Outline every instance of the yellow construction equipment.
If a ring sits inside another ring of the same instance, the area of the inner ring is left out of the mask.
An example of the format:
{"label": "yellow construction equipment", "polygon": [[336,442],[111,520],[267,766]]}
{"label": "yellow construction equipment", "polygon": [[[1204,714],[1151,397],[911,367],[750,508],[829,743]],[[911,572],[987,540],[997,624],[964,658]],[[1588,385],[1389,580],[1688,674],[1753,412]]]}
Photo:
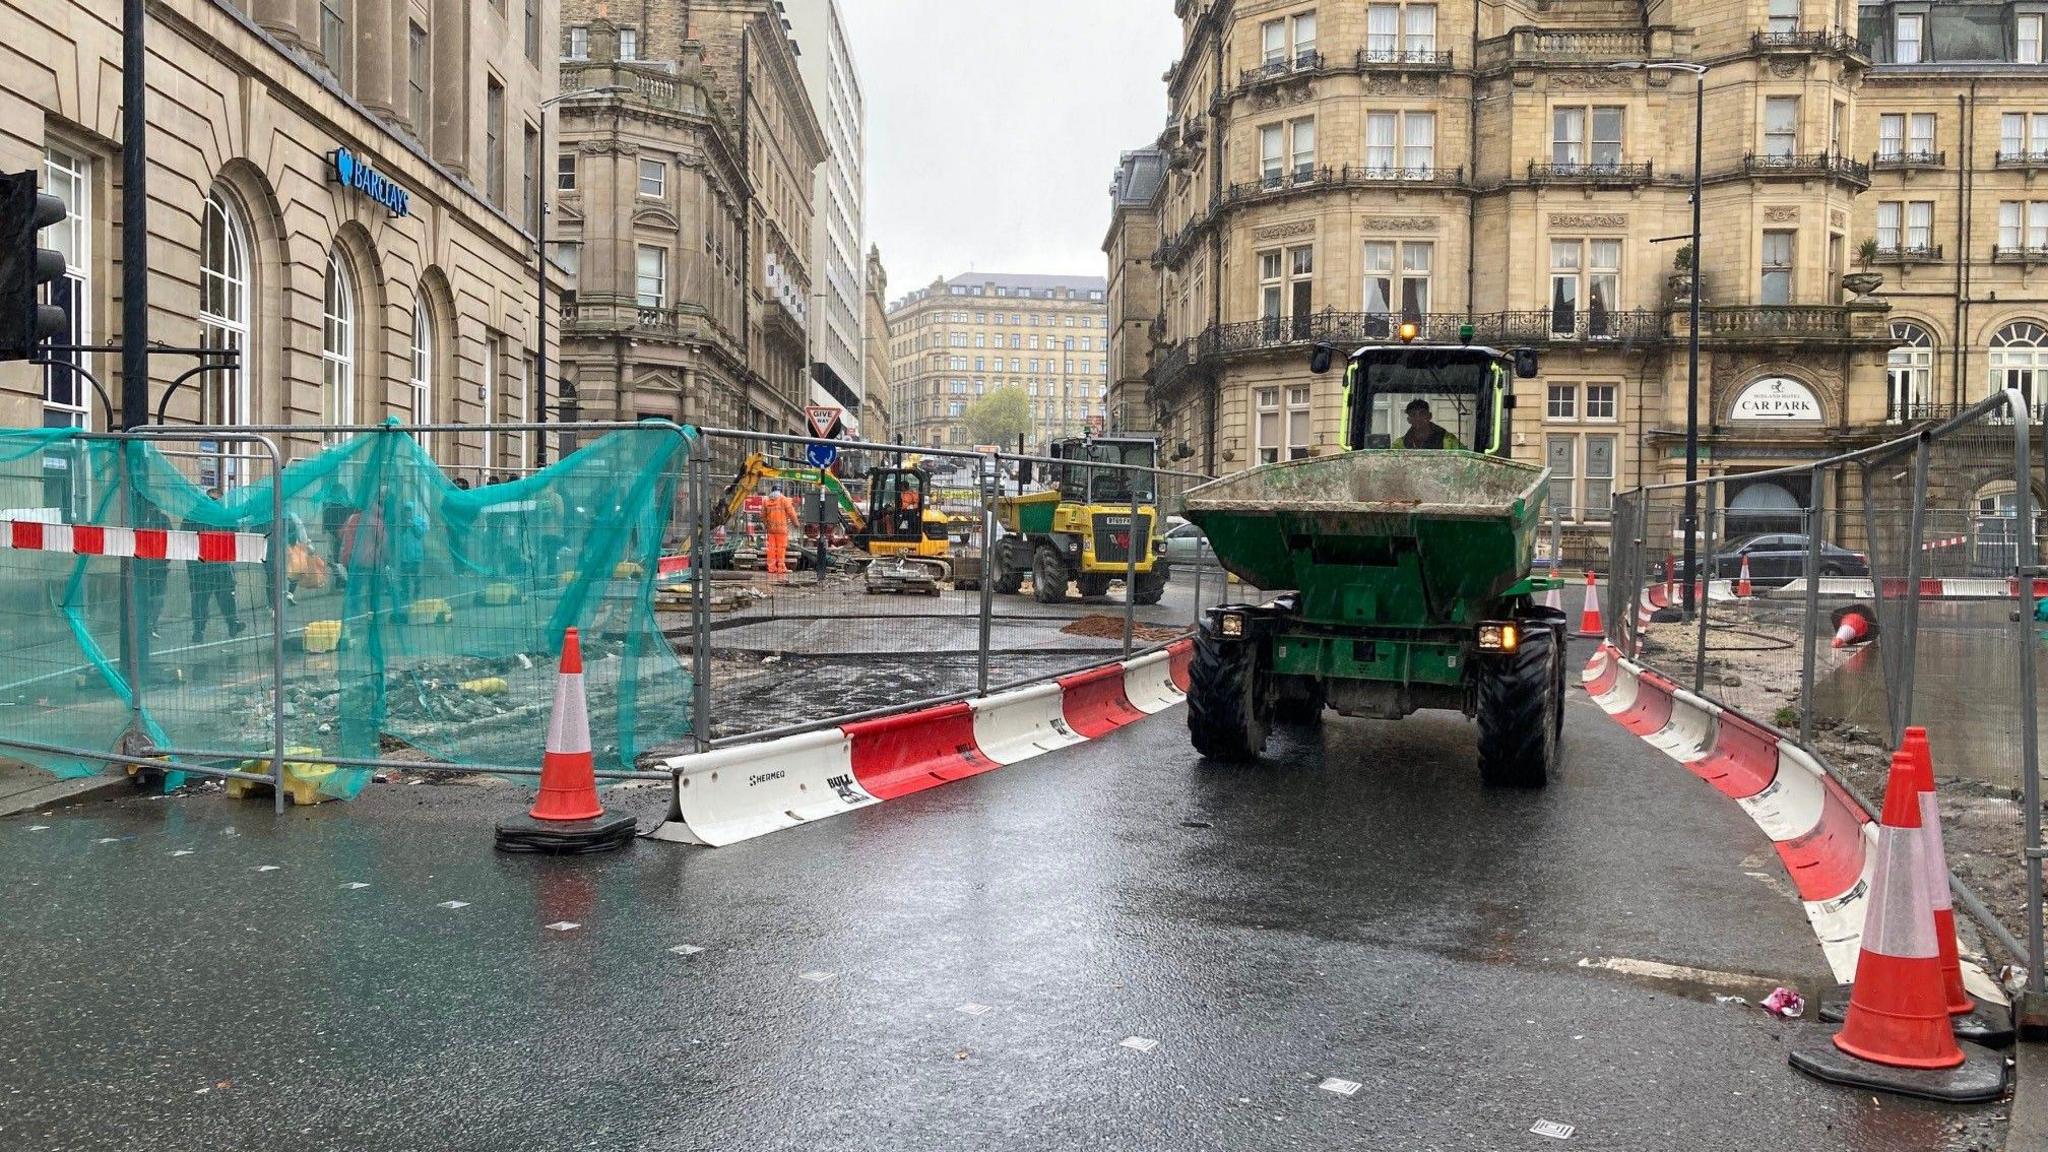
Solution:
{"label": "yellow construction equipment", "polygon": [[930,475],[918,467],[881,468],[870,471],[865,508],[833,473],[814,468],[773,464],[761,453],[750,454],[719,501],[717,522],[729,522],[744,511],[747,499],[765,483],[784,481],[816,484],[832,497],[851,527],[853,542],[869,556],[866,573],[868,592],[919,591],[937,595],[940,584],[953,576],[948,517],[932,505]]}

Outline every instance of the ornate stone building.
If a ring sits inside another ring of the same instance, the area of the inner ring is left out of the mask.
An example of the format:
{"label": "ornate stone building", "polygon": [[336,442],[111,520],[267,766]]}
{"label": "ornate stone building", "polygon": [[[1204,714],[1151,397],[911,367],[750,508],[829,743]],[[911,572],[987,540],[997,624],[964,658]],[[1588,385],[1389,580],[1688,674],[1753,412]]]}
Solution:
{"label": "ornate stone building", "polygon": [[601,0],[568,0],[563,6],[562,128],[554,175],[560,214],[552,233],[563,263],[575,270],[574,300],[564,308],[563,363],[583,416],[595,419],[667,418],[713,426],[800,432],[808,393],[812,172],[824,156],[825,144],[797,73],[791,40],[770,0],[714,0],[647,8],[643,24],[605,18]]}
{"label": "ornate stone building", "polygon": [[961,418],[974,400],[1004,386],[1027,390],[1034,429],[1028,439],[1037,449],[1058,438],[1105,428],[1109,343],[1104,280],[1099,277],[969,273],[916,290],[888,310],[890,386],[895,408],[894,435],[904,443],[930,447],[969,448],[973,443]]}
{"label": "ornate stone building", "polygon": [[[1514,451],[1554,468],[1553,499],[1579,549],[1601,548],[1613,490],[1682,477],[1687,369],[1686,282],[1695,99],[1704,99],[1701,421],[1703,470],[1732,476],[1817,458],[1896,434],[1901,423],[1985,396],[1992,371],[2048,370],[2048,315],[2011,301],[2048,247],[2048,208],[2025,198],[2032,156],[2048,157],[2048,117],[2037,143],[2028,107],[2048,104],[2039,56],[2024,7],[1946,3],[1861,9],[1806,0],[1695,3],[1547,0],[1480,5],[1179,0],[1185,51],[1167,76],[1166,181],[1152,202],[1160,233],[1153,361],[1146,376],[1116,375],[1121,394],[1143,389],[1164,439],[1213,471],[1338,449],[1340,380],[1305,373],[1306,346],[1387,340],[1403,318],[1419,323],[1425,340],[1454,340],[1468,322],[1480,343],[1541,349],[1543,377],[1521,385]],[[1810,495],[1799,480],[1730,483],[1740,528],[1792,527]],[[1951,53],[1946,63],[1892,64],[1900,19],[1912,53]],[[1132,209],[1118,193],[1109,247],[1130,243]],[[1704,77],[1627,66],[1674,59],[1707,67]],[[1147,318],[1136,292],[1117,318],[1121,333]]]}
{"label": "ornate stone building", "polygon": [[863,286],[863,337],[862,356],[864,384],[862,438],[875,443],[891,442],[895,435],[890,389],[890,372],[887,307],[887,278],[878,247],[871,245],[867,254]]}
{"label": "ornate stone building", "polygon": [[[150,405],[171,423],[325,425],[535,421],[554,404],[536,369],[554,334],[539,323],[542,95],[553,85],[556,24],[551,4],[465,4],[450,0],[152,0],[147,45],[150,337],[157,344],[238,351],[234,368],[206,373],[171,391],[193,358],[151,357]],[[108,345],[120,341],[121,33],[118,3],[0,1],[0,171],[33,170],[70,211],[44,238],[68,260],[53,301],[70,313],[72,345]],[[10,426],[107,428],[113,416],[85,378],[65,368],[0,365],[0,421]],[[537,435],[438,434],[425,442],[442,464],[473,474],[532,466],[547,451]],[[119,355],[81,351],[61,356],[120,396]],[[206,483],[248,479],[232,446],[197,466]],[[286,437],[289,453],[317,450],[321,434]]]}

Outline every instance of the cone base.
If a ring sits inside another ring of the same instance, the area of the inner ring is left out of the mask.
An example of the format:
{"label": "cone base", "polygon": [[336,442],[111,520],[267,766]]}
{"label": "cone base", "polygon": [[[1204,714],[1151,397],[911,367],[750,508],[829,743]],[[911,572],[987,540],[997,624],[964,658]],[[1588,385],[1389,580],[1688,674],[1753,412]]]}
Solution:
{"label": "cone base", "polygon": [[524,814],[502,821],[496,826],[495,846],[499,851],[550,854],[589,854],[616,850],[629,844],[637,835],[637,822],[633,814],[621,812],[601,816],[596,819],[570,822],[537,820]]}
{"label": "cone base", "polygon": [[1958,1067],[1936,1070],[1895,1068],[1859,1059],[1837,1049],[1830,1034],[1800,1045],[1789,1054],[1790,1066],[1827,1083],[1947,1103],[1982,1103],[1999,1099],[2006,1090],[2006,1064],[2003,1056],[1975,1044],[1960,1044],[1966,1060]]}
{"label": "cone base", "polygon": [[[1956,1039],[1995,1049],[2010,1047],[2016,1041],[2016,1028],[2011,1010],[2007,1007],[1979,1001],[1971,1012],[1950,1015],[1951,1023]],[[1821,1021],[1838,1024],[1845,1020],[1852,985],[1837,985],[1833,992],[1819,1001],[1816,1014]]]}

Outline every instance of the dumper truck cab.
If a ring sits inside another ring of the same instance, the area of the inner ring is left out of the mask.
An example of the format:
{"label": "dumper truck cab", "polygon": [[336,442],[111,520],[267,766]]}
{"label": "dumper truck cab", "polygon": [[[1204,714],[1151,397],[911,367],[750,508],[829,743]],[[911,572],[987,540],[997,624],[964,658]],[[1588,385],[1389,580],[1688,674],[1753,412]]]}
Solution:
{"label": "dumper truck cab", "polygon": [[[1536,376],[1535,354],[1471,346],[1396,344],[1359,349],[1346,359],[1343,378],[1344,452],[1262,466],[1196,487],[1187,496],[1184,515],[1204,530],[1220,563],[1246,584],[1273,595],[1265,603],[1225,604],[1205,613],[1197,639],[1187,717],[1193,744],[1212,760],[1255,760],[1273,723],[1319,723],[1325,711],[1391,721],[1425,708],[1456,710],[1477,720],[1479,772],[1488,783],[1530,787],[1546,784],[1556,764],[1565,687],[1563,615],[1535,603],[1549,582],[1531,578],[1536,530],[1547,502],[1548,470],[1511,458],[1514,379]],[[1335,354],[1318,346],[1309,370],[1327,373]]]}
{"label": "dumper truck cab", "polygon": [[1034,470],[1027,461],[1019,484],[1029,484],[1035,471],[1045,490],[998,498],[997,517],[1003,534],[995,549],[995,591],[1016,595],[1029,576],[1039,603],[1064,602],[1071,584],[1085,596],[1105,595],[1113,581],[1131,579],[1129,594],[1136,604],[1157,604],[1169,580],[1168,565],[1157,547],[1155,474],[1157,443],[1153,439],[1087,436],[1055,442],[1047,452],[1051,459]]}

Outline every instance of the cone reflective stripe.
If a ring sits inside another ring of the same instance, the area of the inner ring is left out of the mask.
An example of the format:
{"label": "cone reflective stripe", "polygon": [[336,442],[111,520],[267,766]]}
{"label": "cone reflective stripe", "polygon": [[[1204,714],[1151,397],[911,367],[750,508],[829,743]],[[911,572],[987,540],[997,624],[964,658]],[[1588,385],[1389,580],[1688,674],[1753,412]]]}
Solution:
{"label": "cone reflective stripe", "polygon": [[1840,649],[1860,642],[1868,635],[1868,618],[1858,613],[1844,615],[1834,637],[1832,647]]}
{"label": "cone reflective stripe", "polygon": [[1676,569],[1677,561],[1675,556],[1667,553],[1664,584],[1667,603],[1674,601],[1678,598]]}
{"label": "cone reflective stripe", "polygon": [[1583,611],[1578,635],[1583,638],[1604,636],[1605,632],[1594,574],[1590,569],[1586,573],[1585,595]]}
{"label": "cone reflective stripe", "polygon": [[1753,587],[1749,559],[1746,554],[1742,557],[1736,589],[1736,597],[1746,599],[1753,597]]}
{"label": "cone reflective stripe", "polygon": [[1546,608],[1562,612],[1562,585],[1554,583],[1545,595],[1544,604]]}
{"label": "cone reflective stripe", "polygon": [[597,796],[578,630],[570,627],[565,633],[538,797],[529,813],[536,820],[562,822],[592,820],[604,814]]}
{"label": "cone reflective stripe", "polygon": [[1950,1015],[1965,1015],[1977,1009],[1976,1001],[1969,996],[1963,984],[1953,908],[1931,761],[1931,748],[1924,727],[1907,727],[1902,750],[1914,761],[1916,786],[1918,790],[1925,848],[1923,859],[1926,869],[1938,952],[1943,974],[1944,997]]}
{"label": "cone reflective stripe", "polygon": [[1948,1021],[1925,857],[1926,848],[1913,757],[1902,750],[1894,756],[1882,817],[1868,907],[1849,1010],[1841,1031],[1832,1038],[1836,1048],[1859,1059],[1892,1068],[1947,1069],[1965,1062]]}

